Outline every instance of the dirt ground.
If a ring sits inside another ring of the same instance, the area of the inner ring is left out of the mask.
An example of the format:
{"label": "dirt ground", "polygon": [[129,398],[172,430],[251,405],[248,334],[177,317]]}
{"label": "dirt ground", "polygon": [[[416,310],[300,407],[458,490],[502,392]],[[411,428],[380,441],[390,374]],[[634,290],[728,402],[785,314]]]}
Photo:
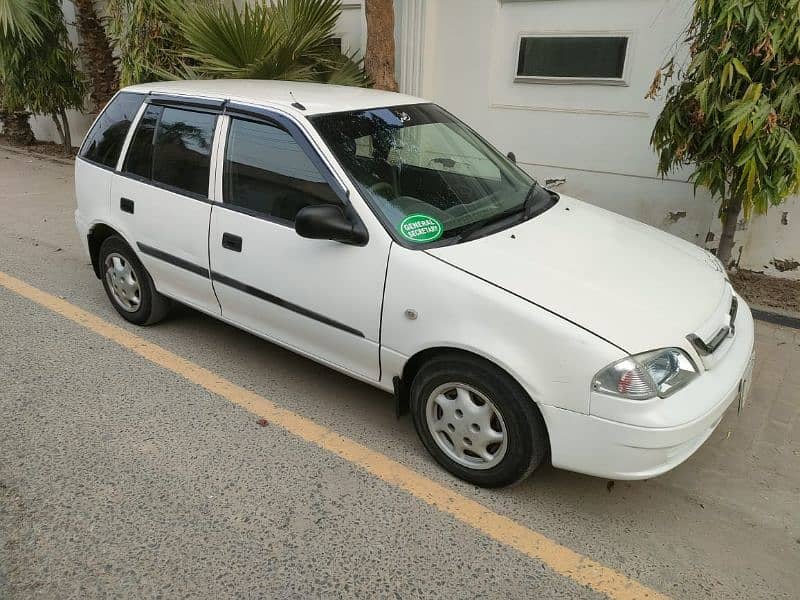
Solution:
{"label": "dirt ground", "polygon": [[800,312],[800,281],[794,281],[772,277],[756,272],[744,270],[729,274],[734,287],[749,303],[792,311]]}
{"label": "dirt ground", "polygon": [[28,146],[16,146],[8,142],[7,138],[4,135],[0,134],[0,145],[8,146],[13,148],[61,158],[69,158],[76,155],[78,148],[73,146],[71,154],[72,155],[68,156],[64,153],[63,145],[54,142],[36,141],[32,144]]}

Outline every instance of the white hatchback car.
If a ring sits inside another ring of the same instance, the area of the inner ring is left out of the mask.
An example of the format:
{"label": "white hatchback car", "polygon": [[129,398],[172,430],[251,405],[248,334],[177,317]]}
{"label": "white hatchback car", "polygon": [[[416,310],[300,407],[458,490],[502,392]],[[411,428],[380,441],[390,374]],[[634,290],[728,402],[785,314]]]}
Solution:
{"label": "white hatchback car", "polygon": [[131,323],[150,324],[165,316],[172,298],[396,395],[399,412],[408,406],[423,444],[446,470],[480,486],[501,486],[523,479],[550,454],[553,466],[609,478],[642,479],[663,473],[685,460],[710,436],[730,404],[745,399],[752,367],[753,323],[750,310],[732,289],[719,262],[708,252],[653,228],[546,189],[443,108],[418,98],[367,89],[268,81],[220,80],[142,84],[117,93],[96,121],[83,144],[76,164],[77,228],[115,310]]}

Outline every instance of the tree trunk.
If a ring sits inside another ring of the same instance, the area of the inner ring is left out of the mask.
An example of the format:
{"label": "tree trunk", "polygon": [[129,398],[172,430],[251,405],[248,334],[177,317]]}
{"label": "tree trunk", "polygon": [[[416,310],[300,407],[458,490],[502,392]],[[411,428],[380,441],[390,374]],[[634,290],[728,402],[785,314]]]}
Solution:
{"label": "tree trunk", "polygon": [[62,121],[64,134],[64,147],[65,155],[70,156],[72,155],[72,148],[71,133],[67,116],[66,111],[63,107],[60,111],[60,116]]}
{"label": "tree trunk", "polygon": [[90,82],[90,95],[95,111],[99,111],[110,99],[119,87],[119,78],[111,46],[100,18],[97,13],[93,0],[74,0],[76,15],[76,25],[80,38],[80,50],[85,59]]}
{"label": "tree trunk", "polygon": [[732,266],[731,255],[735,240],[735,235],[742,206],[742,199],[740,195],[734,194],[729,200],[723,211],[723,228],[717,253],[719,259],[727,269]]}
{"label": "tree trunk", "polygon": [[29,121],[30,113],[23,111],[13,111],[11,112],[4,112],[2,116],[4,132],[9,142],[15,145],[31,145],[35,140]]}
{"label": "tree trunk", "polygon": [[65,137],[61,122],[60,122],[58,114],[52,113],[51,118],[55,124],[62,146],[63,146],[65,141]]}
{"label": "tree trunk", "polygon": [[375,88],[391,91],[398,91],[398,86],[395,76],[395,49],[394,26],[394,11],[393,0],[365,0],[365,10],[367,25],[367,38],[365,62],[365,69],[372,81]]}

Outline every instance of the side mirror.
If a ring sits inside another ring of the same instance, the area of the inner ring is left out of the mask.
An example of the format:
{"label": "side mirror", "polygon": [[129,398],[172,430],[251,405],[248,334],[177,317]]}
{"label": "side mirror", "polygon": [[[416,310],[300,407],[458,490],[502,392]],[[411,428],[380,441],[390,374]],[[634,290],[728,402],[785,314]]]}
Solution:
{"label": "side mirror", "polygon": [[365,245],[368,240],[367,232],[360,221],[349,219],[343,212],[341,207],[330,204],[306,206],[299,211],[295,219],[295,232],[302,237],[312,239],[326,239],[354,245]]}
{"label": "side mirror", "polygon": [[511,162],[516,164],[516,157],[514,153],[515,152],[509,151],[507,155],[507,157]]}

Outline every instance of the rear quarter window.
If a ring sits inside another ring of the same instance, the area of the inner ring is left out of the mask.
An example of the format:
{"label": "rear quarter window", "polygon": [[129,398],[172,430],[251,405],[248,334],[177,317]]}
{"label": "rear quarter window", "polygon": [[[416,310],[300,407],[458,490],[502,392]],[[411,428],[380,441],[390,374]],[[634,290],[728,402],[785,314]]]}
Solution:
{"label": "rear quarter window", "polygon": [[136,128],[126,155],[123,172],[133,175],[179,192],[187,192],[195,196],[208,197],[211,149],[217,117],[218,115],[150,104],[144,112]]}
{"label": "rear quarter window", "polygon": [[127,92],[121,92],[111,101],[97,120],[82,145],[79,156],[89,161],[111,168],[115,167],[128,130],[144,99],[144,95]]}

